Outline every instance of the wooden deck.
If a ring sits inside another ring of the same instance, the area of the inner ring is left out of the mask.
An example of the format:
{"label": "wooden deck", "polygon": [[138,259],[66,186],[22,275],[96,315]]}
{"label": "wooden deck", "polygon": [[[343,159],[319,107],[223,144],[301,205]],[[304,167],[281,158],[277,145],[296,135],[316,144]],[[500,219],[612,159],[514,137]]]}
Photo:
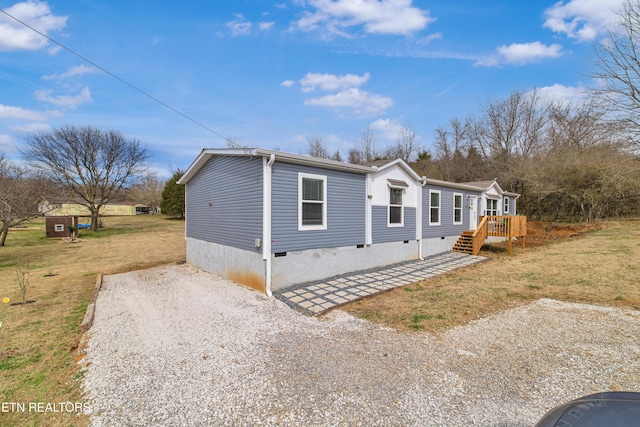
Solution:
{"label": "wooden deck", "polygon": [[525,238],[527,234],[527,216],[483,216],[476,230],[465,231],[454,246],[453,250],[456,251],[477,255],[485,241],[489,237],[501,237],[508,238],[508,254],[512,255],[512,245],[514,238],[519,238],[523,249],[525,244]]}

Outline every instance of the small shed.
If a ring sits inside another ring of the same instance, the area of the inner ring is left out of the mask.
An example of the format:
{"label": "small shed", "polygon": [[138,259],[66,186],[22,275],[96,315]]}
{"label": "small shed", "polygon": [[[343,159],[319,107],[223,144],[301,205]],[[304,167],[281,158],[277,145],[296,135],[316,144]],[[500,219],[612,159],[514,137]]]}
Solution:
{"label": "small shed", "polygon": [[71,237],[71,227],[73,227],[73,217],[69,216],[59,217],[46,217],[46,238],[58,238]]}

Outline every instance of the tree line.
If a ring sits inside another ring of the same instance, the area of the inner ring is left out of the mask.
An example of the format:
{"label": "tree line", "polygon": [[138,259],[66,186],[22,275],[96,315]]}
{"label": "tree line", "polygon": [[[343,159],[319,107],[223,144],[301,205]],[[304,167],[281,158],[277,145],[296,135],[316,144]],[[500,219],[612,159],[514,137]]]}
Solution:
{"label": "tree line", "polygon": [[[367,164],[377,160],[401,158],[407,162],[421,175],[431,178],[455,182],[487,181],[497,179],[503,189],[521,194],[518,204],[518,212],[534,219],[556,221],[591,221],[609,218],[640,215],[640,160],[637,141],[627,121],[612,119],[608,110],[596,99],[577,104],[565,104],[541,99],[537,90],[527,91],[513,91],[506,99],[486,102],[477,113],[462,119],[455,118],[435,130],[432,149],[428,150],[416,143],[417,135],[409,128],[404,128],[395,144],[383,150],[378,149],[374,136],[370,128],[365,129],[360,139],[348,151],[346,161],[355,164]],[[329,153],[321,137],[315,136],[308,140],[307,154],[342,161],[340,153]]]}
{"label": "tree line", "polygon": [[[431,152],[417,145],[415,133],[405,127],[395,145],[384,150],[378,150],[370,128],[365,129],[360,139],[348,150],[347,161],[353,163],[369,163],[377,159],[401,158],[411,164],[417,172],[428,177],[457,182],[483,181],[497,179],[504,189],[522,194],[518,202],[519,212],[535,219],[558,221],[585,221],[640,215],[640,57],[637,53],[640,46],[640,0],[625,0],[618,14],[618,23],[609,30],[605,39],[595,46],[595,71],[591,74],[598,86],[591,90],[585,102],[570,104],[541,99],[538,91],[513,91],[506,99],[486,101],[475,114],[462,118],[455,118],[435,131]],[[321,137],[315,136],[308,141],[308,155],[343,160],[340,152],[328,153]]]}

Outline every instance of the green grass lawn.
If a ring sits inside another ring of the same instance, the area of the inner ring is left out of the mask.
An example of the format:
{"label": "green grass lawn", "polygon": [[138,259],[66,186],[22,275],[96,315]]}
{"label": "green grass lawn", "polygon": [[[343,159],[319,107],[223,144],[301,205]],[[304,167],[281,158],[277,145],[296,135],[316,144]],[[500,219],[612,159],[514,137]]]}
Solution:
{"label": "green grass lawn", "polygon": [[553,241],[536,247],[528,247],[523,251],[515,244],[514,256],[508,256],[503,247],[494,245],[485,246],[479,255],[489,257],[492,261],[477,264],[347,305],[342,308],[355,315],[399,329],[437,331],[466,323],[472,320],[541,298],[548,298],[566,301],[625,307],[640,309],[640,225],[639,221],[606,222],[600,230],[592,231],[582,235]]}
{"label": "green grass lawn", "polygon": [[[85,402],[81,387],[81,381],[84,373],[76,362],[83,354],[78,348],[81,335],[79,327],[95,284],[97,273],[110,274],[179,261],[185,259],[184,222],[167,220],[164,216],[141,215],[133,217],[108,217],[103,220],[105,227],[95,232],[81,229],[81,241],[77,243],[64,243],[58,239],[45,239],[44,218],[30,222],[27,229],[9,232],[5,247],[0,247],[0,300],[6,297],[11,298],[11,303],[5,306],[5,316],[0,332],[0,403],[11,404],[24,404],[25,412],[15,405],[12,412],[0,412],[0,426],[52,426],[87,425],[88,417],[74,413],[29,411],[29,405],[40,403],[46,405],[34,409],[55,410],[55,406],[47,408],[46,404]],[[16,268],[28,272],[27,304],[22,304]]]}

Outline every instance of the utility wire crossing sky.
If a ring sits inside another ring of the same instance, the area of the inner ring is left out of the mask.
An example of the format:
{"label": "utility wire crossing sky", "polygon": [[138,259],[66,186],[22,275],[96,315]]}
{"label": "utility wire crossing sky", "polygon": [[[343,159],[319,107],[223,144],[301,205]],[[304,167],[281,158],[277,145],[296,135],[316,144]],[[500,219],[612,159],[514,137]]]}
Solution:
{"label": "utility wire crossing sky", "polygon": [[504,0],[442,2],[421,0],[316,0],[211,2],[203,0],[186,2],[54,0],[47,2],[31,0],[0,3],[0,77],[0,151],[16,161],[24,137],[33,132],[46,131],[68,124],[118,130],[150,147],[155,152],[152,168],[165,177],[174,169],[187,167],[202,148],[224,147],[228,138],[243,145],[305,153],[308,139],[320,136],[332,152],[339,150],[345,155],[369,126],[380,149],[397,142],[403,127],[411,128],[425,148],[430,150],[435,129],[452,119],[477,114],[482,104],[507,97],[512,90],[536,90],[543,98],[578,103],[586,99],[585,90],[598,85],[590,76],[594,68],[594,45],[602,41],[608,30],[615,31],[622,0],[514,1]]}

